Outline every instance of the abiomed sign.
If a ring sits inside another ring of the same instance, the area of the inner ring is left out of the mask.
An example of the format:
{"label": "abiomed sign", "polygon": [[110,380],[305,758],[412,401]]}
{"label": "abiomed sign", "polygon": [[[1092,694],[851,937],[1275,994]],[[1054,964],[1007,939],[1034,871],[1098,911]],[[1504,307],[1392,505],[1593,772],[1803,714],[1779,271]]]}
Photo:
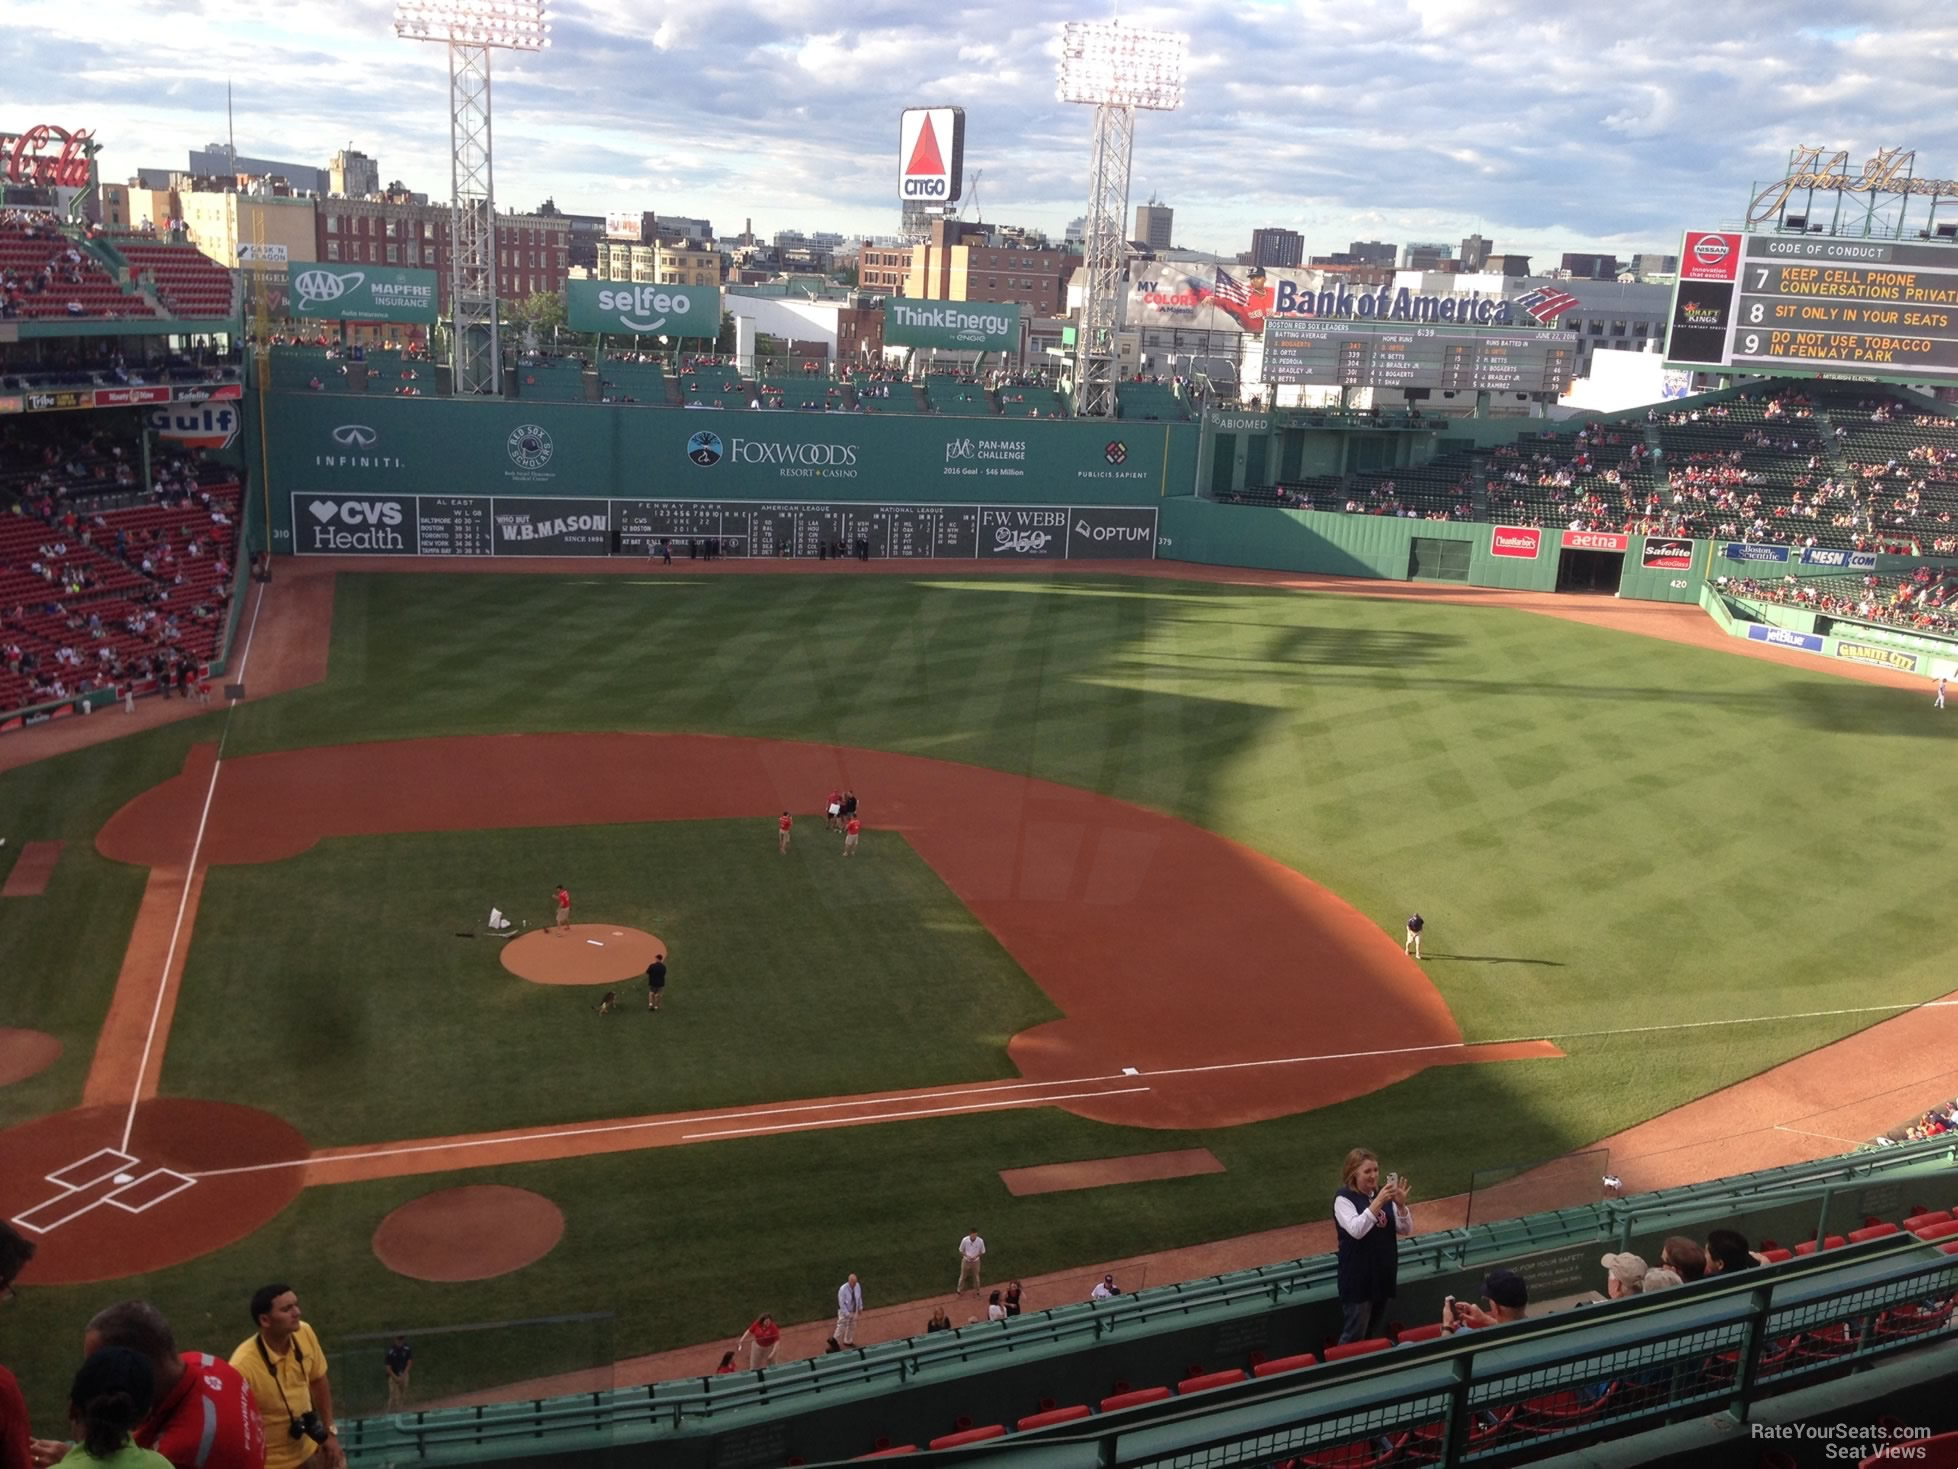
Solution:
{"label": "abiomed sign", "polygon": [[883,338],[886,344],[973,351],[1017,351],[1019,344],[1019,305],[1012,303],[927,302],[893,298],[886,300]]}
{"label": "abiomed sign", "polygon": [[290,274],[289,299],[292,312],[299,317],[341,321],[433,325],[438,318],[437,277],[434,271],[383,267],[362,269],[336,265],[309,263]]}
{"label": "abiomed sign", "polygon": [[567,281],[567,323],[575,332],[712,339],[719,335],[722,313],[721,292],[718,286],[680,287],[618,281]]}

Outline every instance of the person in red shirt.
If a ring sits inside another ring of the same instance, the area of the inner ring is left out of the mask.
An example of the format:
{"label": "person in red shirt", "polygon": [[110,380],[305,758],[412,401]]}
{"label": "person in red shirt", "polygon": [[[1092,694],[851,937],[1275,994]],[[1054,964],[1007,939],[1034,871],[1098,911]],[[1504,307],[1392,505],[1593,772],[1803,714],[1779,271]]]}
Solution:
{"label": "person in red shirt", "polygon": [[[0,1366],[0,1469],[27,1469],[31,1462],[26,1404],[14,1376],[5,1366]],[[0,1220],[0,1300],[11,1299],[14,1282],[36,1252],[36,1246],[5,1222]]]}
{"label": "person in red shirt", "polygon": [[773,1365],[781,1334],[780,1327],[769,1314],[764,1314],[753,1322],[736,1344],[736,1352],[747,1349],[750,1370],[758,1370]]}
{"label": "person in red shirt", "polygon": [[556,915],[556,925],[560,931],[569,931],[572,901],[571,896],[563,884],[558,884],[554,895]]}
{"label": "person in red shirt", "polygon": [[789,812],[785,810],[778,820],[778,851],[785,856],[790,849],[791,833],[793,821]]}
{"label": "person in red shirt", "polygon": [[842,796],[840,789],[833,789],[829,794],[825,805],[826,819],[826,828],[833,831],[841,828],[840,816]]}
{"label": "person in red shirt", "polygon": [[[103,1309],[87,1324],[82,1345],[86,1357],[105,1347],[125,1347],[150,1361],[155,1374],[155,1398],[147,1416],[131,1435],[137,1447],[155,1450],[178,1469],[263,1469],[266,1453],[262,1419],[248,1383],[226,1360],[195,1351],[178,1352],[169,1322],[148,1302],[128,1301]],[[37,1459],[68,1446],[36,1443]]]}
{"label": "person in red shirt", "polygon": [[845,826],[845,838],[843,846],[843,855],[847,856],[856,854],[861,828],[861,820],[852,814]]}

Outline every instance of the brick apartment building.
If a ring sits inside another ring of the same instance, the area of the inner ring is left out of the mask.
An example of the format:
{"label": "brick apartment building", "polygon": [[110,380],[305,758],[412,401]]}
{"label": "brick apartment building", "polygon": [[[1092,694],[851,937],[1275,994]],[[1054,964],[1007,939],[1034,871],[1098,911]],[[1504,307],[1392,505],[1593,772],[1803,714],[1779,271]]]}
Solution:
{"label": "brick apartment building", "polygon": [[[333,198],[316,201],[317,258],[326,261],[436,270],[441,301],[446,311],[449,286],[451,212],[448,206],[401,201]],[[568,271],[571,224],[569,217],[508,214],[498,216],[496,285],[499,299],[516,303],[535,293],[561,291]]]}
{"label": "brick apartment building", "polygon": [[985,243],[986,226],[941,219],[932,223],[929,240],[911,248],[902,294],[911,298],[1021,304],[1028,317],[1065,315],[1067,282],[1081,257],[1061,249],[1010,248]]}

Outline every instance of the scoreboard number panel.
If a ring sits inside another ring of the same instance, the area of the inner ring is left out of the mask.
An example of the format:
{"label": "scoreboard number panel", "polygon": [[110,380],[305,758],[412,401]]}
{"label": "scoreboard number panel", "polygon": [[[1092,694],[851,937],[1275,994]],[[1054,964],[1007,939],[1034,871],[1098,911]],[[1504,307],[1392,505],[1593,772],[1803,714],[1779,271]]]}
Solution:
{"label": "scoreboard number panel", "polygon": [[1719,237],[1733,242],[1731,280],[1694,277],[1693,242],[1717,236],[1689,231],[1673,308],[1666,358],[1675,364],[1771,373],[1794,370],[1834,376],[1958,384],[1958,247],[1833,237],[1731,234]]}
{"label": "scoreboard number panel", "polygon": [[1504,391],[1563,394],[1575,374],[1579,347],[1576,332],[1552,330],[1522,332],[1393,323],[1267,319],[1264,336],[1263,380],[1272,384]]}

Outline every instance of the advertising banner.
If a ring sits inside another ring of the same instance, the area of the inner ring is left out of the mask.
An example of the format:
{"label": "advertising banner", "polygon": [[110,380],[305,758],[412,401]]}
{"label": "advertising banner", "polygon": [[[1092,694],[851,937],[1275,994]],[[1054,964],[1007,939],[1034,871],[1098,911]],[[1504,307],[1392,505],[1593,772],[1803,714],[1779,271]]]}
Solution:
{"label": "advertising banner", "polygon": [[618,281],[567,281],[567,325],[575,332],[713,339],[719,335],[722,313],[721,289],[717,286],[676,286]]}
{"label": "advertising banner", "polygon": [[1514,301],[1479,292],[1428,294],[1402,288],[1355,285],[1346,274],[1309,268],[1136,263],[1131,272],[1126,320],[1137,328],[1262,333],[1268,319],[1349,321],[1364,320],[1412,325],[1446,321],[1457,325],[1530,330],[1549,325],[1571,308],[1565,301],[1532,294]]}
{"label": "advertising banner", "polygon": [[168,386],[144,386],[95,389],[93,395],[93,406],[99,408],[164,403],[171,401],[172,393]]}
{"label": "advertising banner", "polygon": [[1837,549],[1806,547],[1801,550],[1800,561],[1805,565],[1840,568],[1851,570],[1874,571],[1876,562],[1875,554]]}
{"label": "advertising banner", "polygon": [[1561,536],[1561,546],[1566,549],[1611,552],[1626,552],[1629,548],[1629,535],[1617,533],[1565,530]]}
{"label": "advertising banner", "polygon": [[215,450],[226,448],[235,441],[241,425],[240,402],[232,401],[190,402],[152,409],[147,417],[148,426],[161,438],[187,447]]}
{"label": "advertising banner", "polygon": [[965,124],[965,109],[956,107],[908,108],[900,113],[899,165],[899,190],[902,200],[941,204],[957,200],[961,195]]}
{"label": "advertising banner", "polygon": [[1819,635],[1803,633],[1771,625],[1754,623],[1746,626],[1747,637],[1751,640],[1778,646],[1797,648],[1812,653],[1823,653],[1825,649],[1825,639]]}
{"label": "advertising banner", "polygon": [[606,500],[495,497],[491,511],[496,555],[534,556],[607,555],[610,550],[610,506]]}
{"label": "advertising banner", "polygon": [[1088,507],[1073,510],[1070,515],[1065,555],[1070,559],[1153,559],[1155,551],[1157,510],[1143,507]]}
{"label": "advertising banner", "polygon": [[1491,534],[1490,553],[1495,556],[1524,559],[1536,559],[1540,553],[1543,532],[1540,528],[1499,526],[1492,526]]}
{"label": "advertising banner", "polygon": [[1679,538],[1646,536],[1642,552],[1642,566],[1649,570],[1689,570],[1693,564],[1694,542],[1689,538]]}
{"label": "advertising banner", "polygon": [[1680,261],[1679,279],[1683,281],[1717,281],[1730,282],[1736,279],[1741,257],[1741,236],[1737,233],[1688,230],[1685,234]]}
{"label": "advertising banner", "polygon": [[883,338],[885,344],[966,351],[1017,351],[1020,340],[1018,303],[942,302],[888,298],[885,304]]}
{"label": "advertising banner", "polygon": [[86,390],[69,390],[60,392],[30,391],[25,396],[26,409],[31,412],[54,411],[66,411],[93,407],[92,391]]}
{"label": "advertising banner", "polygon": [[1836,656],[1845,660],[1915,674],[1919,665],[1919,655],[1894,649],[1853,642],[1838,640],[1834,650]]}
{"label": "advertising banner", "polygon": [[25,408],[24,398],[19,394],[0,394],[0,415],[22,413]]}
{"label": "advertising banner", "polygon": [[292,314],[304,318],[354,322],[433,325],[438,317],[437,272],[375,265],[353,266],[310,262],[290,273],[287,305]]}
{"label": "advertising banner", "polygon": [[1791,560],[1791,548],[1785,545],[1778,545],[1738,542],[1730,542],[1722,544],[1721,555],[1727,559],[1740,562],[1765,563],[1785,563]]}
{"label": "advertising banner", "polygon": [[417,553],[414,497],[365,494],[301,495],[293,496],[294,549],[301,554],[412,555]]}

